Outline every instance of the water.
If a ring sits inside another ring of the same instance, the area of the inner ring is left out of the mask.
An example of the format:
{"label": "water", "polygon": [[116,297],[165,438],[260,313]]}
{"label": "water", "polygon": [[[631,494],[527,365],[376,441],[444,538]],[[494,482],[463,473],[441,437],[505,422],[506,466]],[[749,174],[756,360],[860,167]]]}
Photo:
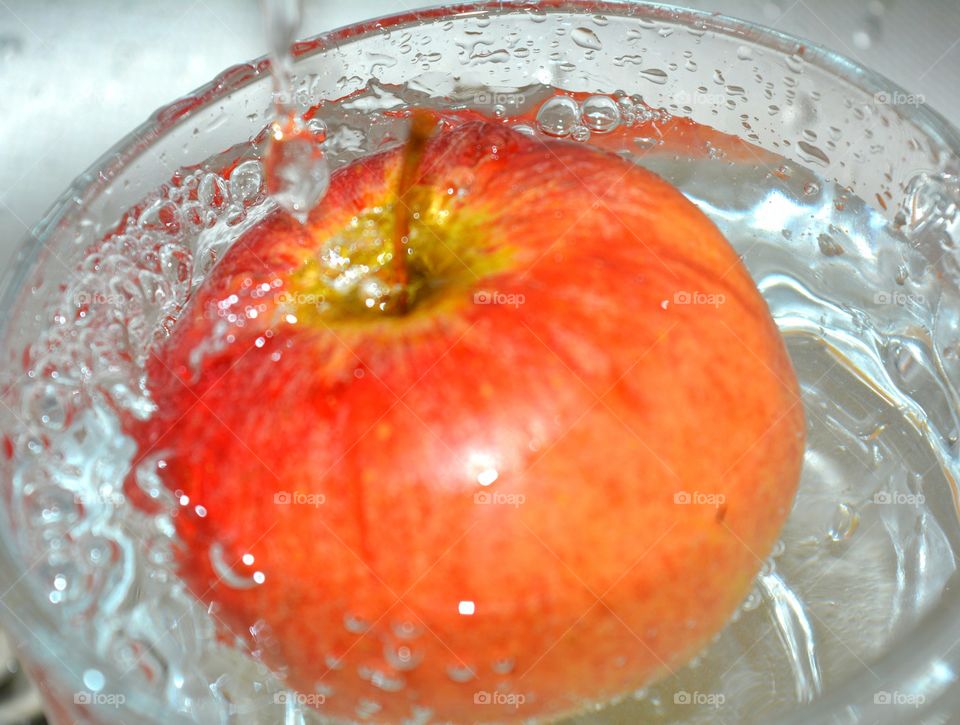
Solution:
{"label": "water", "polygon": [[302,15],[302,0],[261,0],[265,25],[270,48],[271,72],[274,88],[274,107],[270,130],[270,142],[265,162],[266,188],[276,203],[300,221],[305,223],[308,212],[323,196],[329,183],[329,167],[321,146],[327,134],[322,120],[304,116],[299,107],[292,81],[293,54],[292,49],[300,27]]}
{"label": "water", "polygon": [[[931,272],[942,251],[939,219],[953,180],[931,176],[918,182],[898,231],[855,196],[794,163],[747,149],[717,134],[688,134],[679,120],[624,93],[570,97],[533,84],[507,108],[481,109],[529,134],[597,145],[643,164],[671,181],[715,221],[743,257],[785,337],[800,381],[809,429],[804,471],[797,502],[773,556],[764,564],[753,590],[730,624],[694,662],[655,685],[570,723],[758,721],[791,704],[808,702],[862,669],[921,618],[942,592],[960,549],[955,500],[957,401],[952,382],[960,372],[958,294]],[[144,391],[143,368],[151,346],[173,327],[184,302],[236,237],[279,203],[296,214],[284,194],[268,193],[270,175],[263,163],[276,139],[272,124],[257,139],[180,173],[136,208],[77,270],[47,309],[49,324],[24,355],[24,372],[8,400],[23,425],[6,424],[4,444],[14,472],[11,506],[21,525],[15,532],[35,586],[56,616],[92,650],[120,665],[119,682],[96,682],[102,690],[133,688],[156,694],[199,722],[321,722],[313,706],[336,693],[286,693],[280,680],[255,660],[270,633],[254,625],[250,634],[225,632],[215,613],[196,603],[178,581],[172,562],[175,516],[194,503],[165,486],[162,450],[139,466],[134,493],[120,485],[136,451],[121,431],[116,411],[146,419],[154,406]],[[323,126],[322,157],[333,168],[404,137],[406,106],[437,104],[421,91],[372,83],[341,103],[324,105],[313,117]],[[421,666],[414,623],[396,623],[379,662],[360,673],[370,684],[369,697],[356,703],[357,718],[372,718],[403,682],[388,673]],[[257,585],[255,566],[234,571],[220,558],[223,578],[239,588]],[[453,681],[470,680],[471,669],[463,663],[441,663]],[[430,722],[429,694],[410,711],[410,722]],[[488,663],[506,677],[531,665],[520,660]],[[230,344],[229,323],[195,353]],[[362,632],[370,624],[358,618],[332,625]],[[463,108],[447,115],[451,124],[475,112]],[[577,34],[577,45],[592,48],[590,33]]]}

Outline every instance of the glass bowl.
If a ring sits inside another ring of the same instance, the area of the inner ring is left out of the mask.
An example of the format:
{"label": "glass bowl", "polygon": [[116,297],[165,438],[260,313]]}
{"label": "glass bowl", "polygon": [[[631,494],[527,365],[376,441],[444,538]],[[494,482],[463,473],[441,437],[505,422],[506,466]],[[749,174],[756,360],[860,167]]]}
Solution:
{"label": "glass bowl", "polygon": [[[939,380],[916,383],[897,404],[944,437],[936,456],[943,476],[923,490],[930,506],[906,521],[943,532],[936,545],[903,529],[904,545],[899,547],[889,516],[881,517],[895,552],[920,547],[893,566],[901,603],[911,609],[884,633],[883,651],[869,657],[837,636],[835,644],[849,661],[840,675],[831,671],[829,658],[792,674],[797,691],[774,709],[780,721],[846,723],[944,722],[960,703],[960,604],[953,559],[960,537],[952,473],[956,458],[954,387],[960,380],[947,343],[960,318],[954,246],[960,229],[960,134],[910,93],[833,52],[769,29],[727,17],[640,2],[580,2],[511,0],[426,9],[362,23],[301,42],[295,46],[295,99],[303,108],[378,87],[370,106],[356,105],[355,113],[390,108],[393,88],[443,107],[476,108],[493,117],[508,115],[543,99],[544,86],[572,93],[604,93],[626,105],[665,110],[660,120],[685,117],[751,143],[745,163],[773,174],[792,189],[798,178],[813,197],[835,182],[834,206],[861,204],[872,224],[884,224],[907,246],[937,295],[903,300],[929,306]],[[31,477],[24,456],[43,448],[83,413],[68,379],[36,380],[23,353],[57,321],[51,309],[96,242],[120,226],[126,212],[179,175],[197,174],[211,157],[223,158],[263,134],[272,93],[267,60],[233,66],[194,93],[163,108],[108,152],[68,189],[27,239],[2,283],[3,395],[3,529],[0,564],[7,590],[2,599],[3,621],[18,641],[21,659],[41,687],[52,722],[130,720],[171,723],[197,721],[302,722],[322,716],[291,701],[236,696],[231,683],[211,677],[216,661],[200,673],[185,666],[191,639],[213,638],[211,630],[184,634],[183,615],[168,620],[172,651],[136,631],[130,593],[142,552],[138,543],[91,525],[91,516],[110,522],[109,501],[79,501],[77,491]],[[747,706],[749,687],[691,692],[674,683],[651,689],[599,713],[571,722],[709,721],[741,693],[742,706],[725,714],[741,722],[773,716],[763,707]],[[752,646],[811,647],[834,634],[824,620],[779,625],[805,605],[761,590],[774,626]],[[830,536],[835,543],[856,539],[859,514],[838,499]],[[363,151],[345,135],[327,152],[336,167]],[[98,430],[105,455],[125,444],[105,425]],[[681,187],[685,171],[661,159],[658,170]],[[239,226],[258,217],[240,200],[230,224]],[[866,233],[858,258],[884,257]],[[84,584],[76,595],[63,571],[79,571]],[[237,201],[249,177],[221,189]],[[173,233],[157,209],[153,234]],[[789,215],[783,206],[767,210],[776,226]],[[89,569],[93,542],[107,566]],[[824,256],[839,255],[834,241],[820,241]],[[219,666],[258,673],[255,666],[232,662]],[[930,585],[924,574],[940,562],[940,576]],[[125,332],[146,341],[144,330],[131,324]],[[119,479],[122,471],[100,470],[97,475]],[[124,395],[121,365],[114,393]],[[109,625],[122,619],[125,628],[119,636]],[[843,285],[842,276],[827,276],[827,283]],[[135,662],[136,678],[121,658]],[[799,631],[807,641],[783,635]],[[829,605],[831,592],[816,595]]]}

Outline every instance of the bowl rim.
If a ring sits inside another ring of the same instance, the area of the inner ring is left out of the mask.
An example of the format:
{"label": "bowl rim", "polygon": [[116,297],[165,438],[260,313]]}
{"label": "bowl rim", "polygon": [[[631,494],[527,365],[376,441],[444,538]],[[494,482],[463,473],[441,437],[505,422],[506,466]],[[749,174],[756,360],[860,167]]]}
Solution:
{"label": "bowl rim", "polygon": [[[718,13],[641,0],[478,0],[445,5],[433,5],[369,19],[318,34],[293,44],[294,61],[337,47],[341,43],[360,40],[368,35],[403,26],[485,14],[492,16],[537,11],[642,18],[675,24],[743,40],[780,54],[802,53],[805,62],[869,94],[908,92],[882,75],[829,48],[761,24]],[[27,277],[34,270],[50,236],[103,191],[119,173],[169,131],[200,113],[219,99],[262,79],[269,74],[270,60],[264,55],[250,62],[233,65],[187,95],[158,108],[146,120],[116,142],[71,183],[22,240],[11,263],[0,279],[0,309],[11,311]],[[955,684],[960,666],[960,618],[960,592],[955,585],[960,579],[960,572],[953,573],[937,603],[907,632],[895,638],[886,652],[842,684],[802,706],[782,713],[779,718],[786,723],[847,722],[873,703],[873,695],[886,684],[894,691],[937,662],[948,666]],[[923,104],[889,106],[894,113],[911,124],[952,159],[960,159],[960,132],[936,110]],[[1,612],[5,626],[22,638],[39,638],[39,634],[17,616]],[[12,314],[0,316],[0,343],[5,343]],[[20,564],[15,547],[4,531],[2,546]],[[950,685],[949,700],[960,701],[960,686]],[[954,644],[936,660],[935,656],[947,637]],[[42,635],[57,635],[57,630],[43,622]],[[28,587],[23,575],[10,587]],[[902,714],[898,708],[890,708],[892,718]],[[900,646],[909,641],[905,654]]]}

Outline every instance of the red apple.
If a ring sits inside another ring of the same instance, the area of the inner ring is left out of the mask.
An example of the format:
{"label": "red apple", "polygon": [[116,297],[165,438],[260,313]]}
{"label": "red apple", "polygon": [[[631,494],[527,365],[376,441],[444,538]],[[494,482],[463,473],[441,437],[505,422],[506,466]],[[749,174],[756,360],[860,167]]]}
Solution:
{"label": "red apple", "polygon": [[[734,251],[711,222],[667,182],[621,158],[577,143],[536,140],[499,125],[474,121],[441,132],[423,146],[419,165],[400,149],[369,156],[335,172],[328,193],[303,226],[277,211],[244,235],[219,262],[148,365],[148,385],[159,409],[150,421],[130,424],[143,458],[163,454],[162,476],[184,505],[177,520],[180,573],[194,591],[234,633],[255,633],[254,650],[328,716],[394,724],[416,715],[429,722],[483,722],[555,717],[625,694],[681,666],[722,628],[746,593],[788,514],[801,466],[804,424],[794,373],[768,309]],[[414,175],[397,200],[401,166]]]}

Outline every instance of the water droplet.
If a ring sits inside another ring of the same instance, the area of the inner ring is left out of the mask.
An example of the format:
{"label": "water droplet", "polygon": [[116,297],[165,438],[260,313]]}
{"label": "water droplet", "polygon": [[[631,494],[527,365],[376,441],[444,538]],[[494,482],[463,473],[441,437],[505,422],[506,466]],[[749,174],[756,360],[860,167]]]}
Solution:
{"label": "water droplet", "polygon": [[805,62],[802,56],[796,54],[792,54],[786,58],[786,64],[788,68],[792,73],[799,74],[803,72]]}
{"label": "water droplet", "polygon": [[360,700],[355,709],[356,715],[362,719],[366,719],[374,716],[382,710],[382,706],[378,702],[365,698]]}
{"label": "water droplet", "polygon": [[595,95],[588,98],[583,102],[581,110],[581,117],[585,126],[592,131],[599,133],[606,133],[615,129],[620,122],[620,112],[617,104],[610,96]]}
{"label": "water droplet", "polygon": [[350,614],[346,614],[344,617],[344,626],[347,631],[353,634],[363,634],[369,631],[371,626],[368,620],[361,617]]}
{"label": "water droplet", "polygon": [[511,658],[503,658],[496,660],[492,663],[491,668],[494,673],[503,676],[508,675],[515,669],[515,661]]}
{"label": "water droplet", "polygon": [[661,69],[655,68],[651,68],[647,69],[639,70],[639,74],[651,82],[660,85],[665,85],[668,79],[668,74]]}
{"label": "water droplet", "polygon": [[373,686],[386,692],[398,692],[404,689],[406,682],[402,676],[379,669],[374,669],[364,666],[358,667],[358,675],[363,679],[370,682]]}
{"label": "water droplet", "polygon": [[828,537],[835,542],[839,542],[847,540],[851,538],[858,527],[860,519],[859,513],[849,504],[842,502],[837,507],[835,512],[833,521],[827,533]]}
{"label": "water droplet", "polygon": [[572,31],[571,38],[578,46],[589,49],[598,50],[602,48],[602,44],[595,32],[588,28],[582,27],[578,27]]}
{"label": "water droplet", "polygon": [[826,153],[821,148],[802,140],[797,142],[800,158],[809,163],[813,163],[820,166],[829,166],[830,160]]}
{"label": "water droplet", "polygon": [[613,64],[620,67],[627,65],[640,65],[643,61],[643,56],[639,54],[627,54],[614,58]]}
{"label": "water droplet", "polygon": [[541,107],[537,116],[537,124],[541,131],[549,136],[562,137],[569,136],[578,124],[580,116],[580,108],[575,100],[566,96],[557,96],[546,101]]}
{"label": "water droplet", "polygon": [[853,33],[852,38],[854,46],[860,50],[865,50],[869,49],[872,43],[872,39],[869,33],[864,29],[859,29]]}
{"label": "water droplet", "polygon": [[832,237],[824,232],[818,235],[818,243],[821,253],[829,257],[838,256],[844,253],[843,247]]}
{"label": "water droplet", "polygon": [[389,642],[384,645],[384,657],[388,663],[395,669],[399,671],[409,671],[415,669],[422,661],[424,656],[422,651],[411,644],[405,643],[391,643]]}
{"label": "water droplet", "polygon": [[656,147],[660,144],[660,140],[652,137],[635,137],[633,140],[634,145],[641,151],[646,151]]}
{"label": "water droplet", "polygon": [[459,683],[465,683],[470,681],[476,677],[474,669],[469,666],[461,664],[455,664],[447,667],[446,671],[449,678],[453,681]]}
{"label": "water droplet", "polygon": [[343,667],[343,660],[342,658],[332,654],[327,654],[324,659],[324,663],[328,669],[333,670],[341,670]]}
{"label": "water droplet", "polygon": [[747,595],[740,608],[744,611],[752,611],[758,608],[762,601],[762,595],[756,588]]}
{"label": "water droplet", "polygon": [[393,632],[397,637],[408,640],[414,639],[418,637],[423,633],[421,629],[415,622],[408,620],[395,622],[392,627]]}

